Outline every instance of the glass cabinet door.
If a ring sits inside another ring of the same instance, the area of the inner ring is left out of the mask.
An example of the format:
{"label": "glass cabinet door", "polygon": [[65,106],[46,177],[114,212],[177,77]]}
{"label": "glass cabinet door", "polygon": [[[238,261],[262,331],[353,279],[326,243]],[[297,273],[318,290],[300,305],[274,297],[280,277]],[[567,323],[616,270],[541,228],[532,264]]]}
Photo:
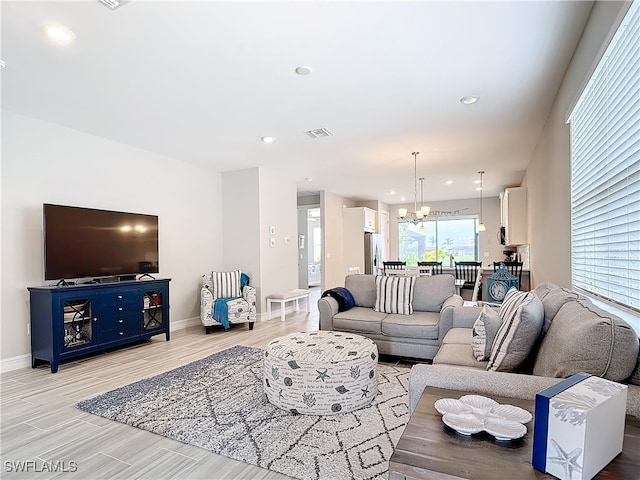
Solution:
{"label": "glass cabinet door", "polygon": [[92,324],[92,306],[89,299],[74,299],[63,301],[63,348],[71,348],[92,343],[95,333]]}
{"label": "glass cabinet door", "polygon": [[151,330],[162,327],[164,323],[163,312],[163,306],[162,302],[163,298],[163,294],[162,290],[152,290],[144,292],[143,301],[143,330]]}

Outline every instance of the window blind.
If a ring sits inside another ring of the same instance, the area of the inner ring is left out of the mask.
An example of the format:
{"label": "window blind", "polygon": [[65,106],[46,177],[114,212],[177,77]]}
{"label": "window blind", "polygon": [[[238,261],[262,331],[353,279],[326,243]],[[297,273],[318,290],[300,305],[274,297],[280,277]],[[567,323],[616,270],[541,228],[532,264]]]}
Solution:
{"label": "window blind", "polygon": [[640,2],[635,1],[631,6],[575,106],[569,117],[571,140],[571,206],[572,282],[574,287],[627,307],[640,311]]}

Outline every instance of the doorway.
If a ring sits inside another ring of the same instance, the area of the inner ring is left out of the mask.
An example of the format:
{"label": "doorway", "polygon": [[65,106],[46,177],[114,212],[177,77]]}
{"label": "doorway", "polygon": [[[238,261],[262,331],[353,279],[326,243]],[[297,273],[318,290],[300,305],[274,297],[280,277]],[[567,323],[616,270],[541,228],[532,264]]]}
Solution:
{"label": "doorway", "polygon": [[305,206],[298,209],[298,268],[299,288],[320,287],[321,282],[322,240],[322,232],[320,214],[320,208],[315,206],[313,207]]}

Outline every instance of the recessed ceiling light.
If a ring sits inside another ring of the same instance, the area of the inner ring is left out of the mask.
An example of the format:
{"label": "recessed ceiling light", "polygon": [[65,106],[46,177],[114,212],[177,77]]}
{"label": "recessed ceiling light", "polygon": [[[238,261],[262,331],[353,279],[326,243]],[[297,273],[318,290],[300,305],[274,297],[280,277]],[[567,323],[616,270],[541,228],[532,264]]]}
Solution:
{"label": "recessed ceiling light", "polygon": [[406,199],[406,197],[402,196],[404,197],[400,197],[400,201],[405,201]]}
{"label": "recessed ceiling light", "polygon": [[475,184],[479,184],[482,182],[479,180],[474,180],[473,183]]}
{"label": "recessed ceiling light", "polygon": [[476,187],[476,191],[481,191],[482,189],[482,187]]}
{"label": "recessed ceiling light", "polygon": [[260,139],[265,143],[273,143],[276,139],[275,137],[269,136],[264,136]]}
{"label": "recessed ceiling light", "polygon": [[465,105],[471,105],[477,103],[480,97],[473,95],[470,96],[465,96],[460,99],[460,102],[464,104]]}
{"label": "recessed ceiling light", "polygon": [[396,193],[396,191],[394,190],[392,190],[388,193],[391,195],[395,195]]}
{"label": "recessed ceiling light", "polygon": [[75,34],[68,28],[62,25],[52,24],[47,24],[44,28],[45,32],[49,38],[58,42],[63,43],[69,43],[75,39]]}
{"label": "recessed ceiling light", "polygon": [[446,185],[450,185],[454,183],[453,180],[449,180],[445,181],[445,183]]}
{"label": "recessed ceiling light", "polygon": [[308,182],[312,182],[313,180],[313,178],[311,177],[306,177],[306,181]]}
{"label": "recessed ceiling light", "polygon": [[310,75],[312,72],[312,68],[308,66],[299,66],[297,67],[296,67],[295,71],[298,75],[307,76],[305,75]]}

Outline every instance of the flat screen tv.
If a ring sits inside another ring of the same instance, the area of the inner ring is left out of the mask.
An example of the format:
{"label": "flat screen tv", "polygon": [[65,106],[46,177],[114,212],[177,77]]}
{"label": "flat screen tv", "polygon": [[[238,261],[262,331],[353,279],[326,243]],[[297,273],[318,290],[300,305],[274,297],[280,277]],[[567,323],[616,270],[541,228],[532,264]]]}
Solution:
{"label": "flat screen tv", "polygon": [[45,280],[58,280],[93,277],[129,277],[138,274],[159,273],[158,216],[49,204],[43,204]]}

